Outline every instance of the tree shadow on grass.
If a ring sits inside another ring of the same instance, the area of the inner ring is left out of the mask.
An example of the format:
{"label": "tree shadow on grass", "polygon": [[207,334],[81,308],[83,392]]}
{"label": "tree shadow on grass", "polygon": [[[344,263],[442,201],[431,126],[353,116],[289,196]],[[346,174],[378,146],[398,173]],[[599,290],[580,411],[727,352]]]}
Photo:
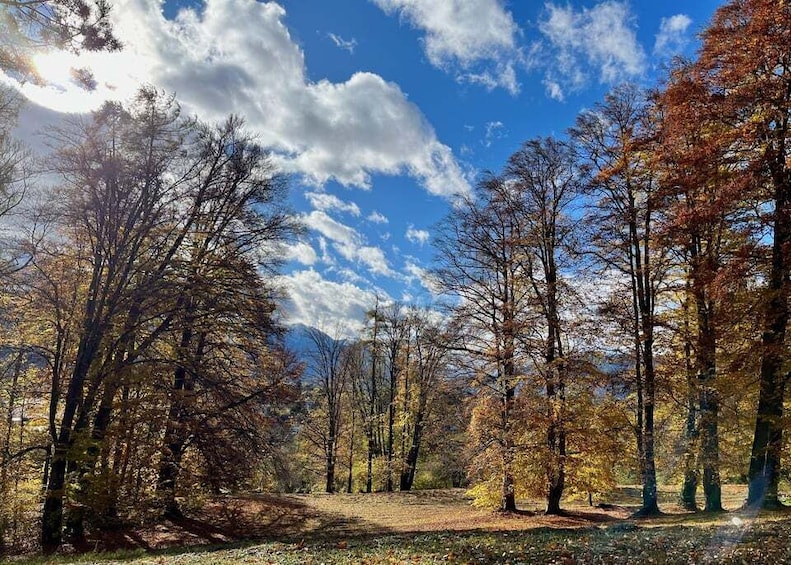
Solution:
{"label": "tree shadow on grass", "polygon": [[189,547],[229,545],[252,541],[275,541],[298,542],[305,539],[335,538],[367,533],[382,534],[389,531],[379,525],[331,512],[319,510],[293,497],[266,495],[216,498],[199,510],[175,519],[161,518],[144,526],[131,526],[110,531],[90,530],[85,544],[74,548],[77,552],[90,551],[112,551],[141,549],[146,551],[165,550],[171,547]]}

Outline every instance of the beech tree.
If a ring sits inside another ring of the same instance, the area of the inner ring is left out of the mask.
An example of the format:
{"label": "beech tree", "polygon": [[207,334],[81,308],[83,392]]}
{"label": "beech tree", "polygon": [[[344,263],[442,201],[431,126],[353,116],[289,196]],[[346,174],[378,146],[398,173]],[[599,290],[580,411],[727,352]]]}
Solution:
{"label": "beech tree", "polygon": [[[233,380],[260,374],[259,356],[273,355],[261,345],[270,342],[277,329],[271,317],[274,310],[273,292],[265,283],[260,273],[274,270],[278,263],[274,246],[290,236],[295,227],[277,205],[281,183],[275,175],[265,153],[244,130],[240,119],[232,117],[218,127],[199,126],[197,148],[201,157],[200,172],[196,180],[202,188],[194,204],[195,217],[182,244],[183,250],[174,257],[174,273],[183,303],[172,324],[176,328],[174,373],[163,455],[160,465],[157,488],[164,500],[166,515],[180,516],[173,492],[188,441],[207,441],[205,411],[197,418],[190,412],[195,395],[212,399],[201,410],[208,410],[219,427],[246,403],[256,404],[264,396],[273,398],[273,389],[284,376],[273,371],[274,380],[261,378],[260,388],[248,380],[246,388]],[[248,426],[226,426],[226,428],[249,431],[246,437],[252,440],[257,436]],[[236,359],[234,368],[228,367],[228,359]],[[227,413],[220,408],[227,405]]]}
{"label": "beech tree", "polygon": [[532,319],[529,286],[524,282],[530,267],[524,249],[526,238],[521,217],[522,205],[520,190],[515,184],[502,177],[490,175],[480,182],[472,196],[462,198],[441,226],[435,242],[438,254],[438,265],[434,271],[442,290],[458,301],[453,310],[456,338],[449,346],[469,357],[467,370],[479,392],[479,439],[474,446],[484,498],[498,498],[500,510],[515,511],[518,486],[514,480],[515,439],[514,400],[523,362],[523,353],[519,346],[519,336],[527,332]]}
{"label": "beech tree", "polygon": [[[788,39],[791,5],[767,0],[733,0],[717,10],[710,25],[702,34],[702,46],[698,57],[686,71],[689,76],[684,104],[692,111],[700,109],[690,126],[708,134],[704,147],[690,153],[693,159],[704,150],[715,156],[723,156],[732,163],[725,178],[715,176],[707,182],[717,182],[717,207],[732,210],[741,202],[750,202],[752,208],[759,211],[759,219],[747,230],[759,234],[762,229],[771,240],[765,279],[761,344],[760,392],[749,472],[748,505],[772,507],[780,505],[777,493],[783,432],[782,418],[784,393],[787,382],[785,344],[789,313],[789,247],[791,243],[791,170],[788,141],[791,110],[791,71],[789,65]],[[697,207],[704,211],[712,209],[702,204]]]}
{"label": "beech tree", "polygon": [[[595,201],[591,203],[587,219],[593,227],[591,245],[585,250],[594,256],[603,268],[603,276],[614,272],[617,277],[625,279],[629,294],[629,331],[633,346],[634,384],[637,398],[635,431],[643,485],[641,514],[655,514],[659,512],[658,504],[654,438],[654,409],[656,401],[656,377],[654,349],[657,299],[667,272],[666,253],[655,240],[656,223],[655,196],[658,184],[647,155],[653,128],[650,109],[645,94],[633,85],[625,85],[615,89],[605,97],[604,102],[579,115],[571,134],[579,148],[582,167],[588,172],[588,191]],[[622,294],[619,287],[613,294]]]}
{"label": "beech tree", "polygon": [[[581,193],[581,180],[572,148],[569,144],[550,138],[526,141],[519,150],[510,157],[506,169],[506,181],[518,196],[521,230],[521,254],[526,264],[517,283],[528,291],[537,318],[544,334],[526,347],[539,349],[541,361],[532,365],[543,378],[546,396],[547,429],[546,435],[549,457],[547,464],[547,514],[561,513],[560,504],[566,480],[567,436],[567,390],[570,368],[567,356],[566,332],[561,314],[572,292],[564,279],[563,270],[569,267],[569,255],[574,243],[574,222],[571,216],[572,207]],[[523,340],[529,334],[524,327],[518,337]]]}
{"label": "beech tree", "polygon": [[[175,150],[182,134],[175,105],[152,91],[142,91],[138,100],[137,113],[128,113],[118,105],[108,104],[94,116],[95,120],[73,133],[63,131],[57,165],[64,181],[64,235],[70,234],[86,252],[81,257],[90,274],[85,293],[81,291],[77,313],[81,317],[75,336],[76,354],[62,385],[53,388],[50,419],[54,437],[51,469],[49,474],[42,521],[42,544],[48,551],[60,545],[66,468],[77,465],[71,450],[77,437],[89,428],[90,418],[99,400],[111,364],[123,362],[141,349],[141,344],[133,344],[132,336],[143,312],[140,302],[156,296],[168,264],[179,245],[179,235],[173,233],[164,242],[151,236],[162,227],[176,200],[181,178],[166,184],[161,182],[161,173],[171,168],[179,153]],[[119,336],[132,349],[120,348],[123,354],[104,357],[103,342]],[[120,336],[111,333],[120,321],[125,329]],[[153,334],[136,338],[148,343],[157,335]],[[61,411],[60,386],[66,388]],[[81,521],[78,517],[76,525],[78,535]],[[159,332],[168,325],[163,319]]]}
{"label": "beech tree", "polygon": [[[273,296],[261,277],[261,267],[275,267],[276,245],[291,231],[290,221],[273,205],[280,191],[265,154],[245,135],[237,118],[213,129],[181,118],[173,98],[144,88],[129,111],[117,104],[106,105],[90,122],[57,133],[61,146],[54,164],[63,177],[63,206],[55,224],[57,235],[34,257],[35,287],[59,306],[53,323],[58,339],[52,352],[52,389],[50,419],[53,449],[43,513],[42,542],[48,551],[60,544],[67,471],[77,479],[72,495],[82,502],[68,514],[68,532],[79,538],[96,465],[107,444],[106,435],[116,413],[118,393],[126,397],[144,365],[151,378],[158,378],[164,365],[172,367],[171,399],[153,409],[168,414],[164,424],[165,445],[159,470],[158,489],[168,511],[178,513],[173,495],[182,456],[188,444],[196,446],[209,466],[222,445],[258,445],[248,421],[261,420],[253,407],[274,396],[281,373],[272,373],[273,379],[259,379],[272,354],[264,353],[276,331],[272,322]],[[50,268],[73,261],[66,279],[56,278]]]}

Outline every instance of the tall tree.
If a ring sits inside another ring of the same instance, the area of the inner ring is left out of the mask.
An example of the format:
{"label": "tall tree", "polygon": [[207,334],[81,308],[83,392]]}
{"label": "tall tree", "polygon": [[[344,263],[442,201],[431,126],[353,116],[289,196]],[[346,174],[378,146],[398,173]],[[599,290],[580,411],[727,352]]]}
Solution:
{"label": "tall tree", "polygon": [[443,291],[459,300],[453,314],[459,337],[449,346],[470,357],[468,370],[473,377],[473,384],[479,391],[481,414],[492,412],[482,420],[484,435],[476,456],[481,462],[480,468],[484,485],[498,485],[500,510],[516,511],[516,486],[514,480],[514,460],[516,452],[513,407],[523,358],[517,339],[526,331],[531,320],[529,290],[523,281],[529,268],[524,251],[526,236],[522,229],[521,209],[521,195],[515,184],[497,176],[489,176],[478,184],[474,194],[461,199],[441,226],[435,243],[438,253],[438,266],[434,272]]}
{"label": "tall tree", "polygon": [[[271,318],[274,309],[272,292],[265,283],[259,272],[272,272],[279,262],[274,247],[289,236],[295,227],[280,209],[281,186],[265,153],[244,130],[242,120],[232,117],[218,127],[198,126],[196,147],[203,157],[198,178],[201,186],[199,201],[194,202],[195,218],[183,242],[183,250],[175,257],[174,274],[184,303],[172,323],[176,330],[175,365],[165,440],[165,448],[159,470],[158,489],[163,498],[166,513],[175,516],[180,514],[173,494],[184,451],[190,438],[199,439],[201,431],[190,425],[190,397],[218,394],[223,397],[220,401],[238,408],[245,404],[245,394],[258,401],[265,391],[246,390],[239,397],[227,388],[229,379],[242,377],[245,370],[255,373],[260,369],[237,361],[238,374],[226,374],[222,357],[239,356],[253,362],[256,355],[267,354],[262,344],[270,342],[277,329]],[[220,422],[226,415],[216,412],[215,416]],[[256,336],[251,342],[245,338]]]}
{"label": "tall tree", "polygon": [[382,316],[381,338],[384,350],[387,370],[387,437],[385,446],[386,464],[386,481],[385,488],[386,492],[392,492],[394,488],[394,477],[395,447],[397,396],[401,380],[408,374],[409,366],[409,357],[411,348],[410,337],[411,330],[410,321],[403,306],[396,301],[385,306]]}
{"label": "tall tree", "polygon": [[[181,178],[163,184],[161,174],[172,166],[181,134],[177,111],[172,102],[151,91],[142,91],[138,99],[139,107],[133,114],[116,105],[108,104],[74,136],[66,131],[62,134],[57,166],[63,178],[65,235],[70,235],[85,248],[84,262],[90,274],[79,308],[81,318],[76,335],[76,353],[64,386],[66,391],[60,410],[60,391],[53,388],[52,410],[53,454],[43,512],[42,545],[49,551],[60,544],[66,474],[73,456],[70,452],[78,433],[86,429],[107,375],[107,365],[103,365],[103,343],[124,316],[134,326],[141,310],[135,298],[138,283],[148,288],[147,298],[157,295],[153,291],[161,279],[168,256],[172,257],[178,245],[178,235],[164,242],[151,237],[162,227],[176,200]],[[125,323],[124,339],[131,339],[130,327]]]}
{"label": "tall tree", "polygon": [[742,201],[758,212],[759,222],[752,221],[748,231],[759,234],[759,241],[771,241],[766,268],[761,343],[760,391],[749,471],[748,505],[774,507],[780,504],[777,493],[783,432],[782,418],[784,393],[788,378],[786,370],[786,332],[789,319],[789,284],[791,236],[791,160],[788,140],[791,114],[791,54],[788,47],[791,30],[791,4],[766,0],[732,0],[718,9],[709,26],[702,34],[702,45],[698,58],[688,69],[689,81],[695,85],[695,96],[687,99],[688,108],[706,108],[700,119],[708,136],[706,146],[713,155],[725,157],[731,164],[726,178],[718,178],[718,207],[734,209]]}
{"label": "tall tree", "polygon": [[654,339],[657,299],[666,271],[665,253],[654,239],[655,224],[654,195],[657,185],[650,163],[646,156],[653,127],[645,94],[633,85],[625,85],[615,89],[591,109],[580,114],[571,133],[579,148],[583,166],[589,173],[588,190],[595,200],[591,205],[589,219],[593,227],[591,253],[599,260],[605,275],[612,273],[625,279],[630,292],[630,332],[633,345],[633,359],[637,402],[635,430],[643,485],[641,514],[649,515],[659,513],[658,504],[654,438],[654,410],[656,399],[656,374],[654,358]]}
{"label": "tall tree", "polygon": [[447,360],[448,351],[445,346],[449,338],[440,325],[431,322],[429,312],[413,310],[410,315],[411,337],[412,341],[410,363],[407,370],[411,377],[404,385],[404,404],[406,408],[404,415],[404,438],[405,452],[400,478],[400,490],[405,491],[411,490],[414,482],[425,429],[430,421],[431,412],[435,410],[434,405],[440,392],[445,370],[444,364]]}
{"label": "tall tree", "polygon": [[330,493],[335,492],[336,468],[340,435],[342,427],[343,401],[348,391],[349,366],[354,360],[351,350],[337,332],[332,336],[312,327],[308,332],[312,347],[309,357],[307,372],[315,383],[315,393],[321,417],[316,414],[310,414],[305,424],[314,440],[323,451],[325,478],[325,492]]}
{"label": "tall tree", "polygon": [[572,207],[580,194],[582,186],[573,151],[569,144],[550,138],[527,141],[510,157],[506,169],[506,183],[512,186],[519,197],[520,221],[522,225],[521,254],[527,263],[517,284],[529,291],[545,334],[539,341],[541,362],[534,365],[544,380],[547,404],[548,424],[546,439],[550,460],[547,465],[547,514],[561,513],[560,504],[566,480],[567,436],[566,391],[570,365],[566,358],[565,329],[561,319],[561,312],[571,293],[564,279],[563,269],[569,267],[568,260],[574,241],[574,222],[571,215]]}

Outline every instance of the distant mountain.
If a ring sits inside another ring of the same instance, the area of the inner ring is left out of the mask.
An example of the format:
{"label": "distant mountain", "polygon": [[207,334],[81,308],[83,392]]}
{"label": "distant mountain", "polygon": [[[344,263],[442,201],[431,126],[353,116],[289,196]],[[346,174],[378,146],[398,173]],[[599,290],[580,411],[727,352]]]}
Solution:
{"label": "distant mountain", "polygon": [[[313,327],[302,324],[294,324],[288,326],[284,340],[286,347],[294,353],[300,361],[309,366],[316,346],[310,332],[318,332],[327,339],[332,340],[327,334]],[[312,384],[312,377],[315,373],[308,368],[304,373],[302,381],[306,384]]]}

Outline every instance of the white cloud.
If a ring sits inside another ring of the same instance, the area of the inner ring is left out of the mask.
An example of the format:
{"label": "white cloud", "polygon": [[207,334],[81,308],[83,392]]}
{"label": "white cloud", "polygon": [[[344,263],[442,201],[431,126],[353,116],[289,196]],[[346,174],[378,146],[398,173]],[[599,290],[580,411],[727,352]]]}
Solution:
{"label": "white cloud", "polygon": [[337,47],[347,51],[352,55],[357,44],[357,40],[353,38],[349,40],[346,40],[340,36],[333,33],[328,33],[328,36]]}
{"label": "white cloud", "polygon": [[545,87],[547,95],[551,98],[561,102],[565,99],[562,86],[556,81],[548,79],[544,79],[543,83]]}
{"label": "white cloud", "polygon": [[646,65],[646,55],[636,36],[634,20],[627,3],[614,0],[606,0],[589,9],[576,10],[569,4],[561,6],[550,3],[546,4],[547,13],[539,23],[539,29],[550,47],[542,46],[545,53],[545,77],[544,82],[548,95],[559,100],[563,99],[565,90],[577,90],[590,80],[589,69],[594,68],[601,83],[615,83],[628,78],[638,77],[644,72]]}
{"label": "white cloud", "polygon": [[364,290],[349,282],[337,283],[326,280],[312,268],[279,277],[278,281],[288,294],[288,299],[283,303],[286,314],[286,322],[292,324],[300,323],[313,327],[338,327],[343,333],[342,337],[353,338],[364,326],[366,312],[375,304],[376,294],[372,291]]}
{"label": "white cloud", "polygon": [[302,216],[303,223],[312,229],[317,231],[322,235],[333,242],[345,245],[354,245],[359,242],[360,236],[356,230],[337,221],[332,218],[323,211],[317,210]]}
{"label": "white cloud", "polygon": [[389,221],[387,217],[377,211],[373,211],[365,218],[370,222],[378,224],[387,224]]}
{"label": "white cloud", "polygon": [[[431,193],[446,196],[469,191],[469,185],[449,147],[441,143],[419,108],[409,100],[397,85],[371,73],[355,73],[346,82],[311,81],[307,78],[305,56],[284,25],[285,9],[277,3],[248,0],[204,0],[196,8],[182,9],[174,21],[164,19],[161,0],[118,0],[113,2],[113,22],[125,49],[117,53],[56,54],[43,71],[55,83],[45,88],[30,84],[14,85],[40,105],[61,111],[83,112],[97,107],[105,99],[128,99],[140,83],[150,83],[176,94],[186,111],[210,120],[220,120],[232,112],[244,116],[263,144],[273,149],[275,160],[286,172],[300,173],[310,182],[320,185],[331,179],[348,186],[370,187],[372,174],[411,175]],[[69,68],[91,66],[99,87],[89,93],[70,83]],[[0,76],[7,83],[13,79]]]}
{"label": "white cloud", "polygon": [[669,56],[678,53],[683,50],[689,39],[687,35],[687,31],[692,22],[691,18],[684,14],[677,14],[668,18],[662,18],[659,32],[656,37],[654,48],[654,53],[663,56]]}
{"label": "white cloud", "polygon": [[382,249],[374,246],[363,246],[355,250],[351,258],[357,259],[366,265],[372,273],[390,276],[394,274],[390,267],[386,257]]}
{"label": "white cloud", "polygon": [[[354,229],[335,220],[319,209],[303,216],[302,220],[308,227],[318,232],[333,243],[333,247],[346,261],[363,263],[370,273],[393,277],[394,274],[383,251],[377,247],[367,245],[362,235]],[[323,255],[327,256],[327,248],[325,244],[322,248]]]}
{"label": "white cloud", "polygon": [[420,244],[421,246],[428,242],[430,238],[430,233],[426,230],[416,229],[411,224],[406,231],[405,236],[410,242]]}
{"label": "white cloud", "polygon": [[407,275],[407,280],[411,282],[416,279],[427,290],[434,296],[438,296],[441,292],[439,284],[435,277],[427,270],[419,266],[412,260],[406,262],[405,268]]}
{"label": "white cloud", "polygon": [[296,261],[304,265],[309,266],[314,265],[318,260],[318,255],[312,246],[304,242],[297,242],[297,243],[286,246],[284,252],[284,256],[286,260],[291,260]]}
{"label": "white cloud", "polygon": [[401,18],[425,33],[423,44],[426,55],[432,66],[457,73],[457,80],[481,84],[488,88],[503,87],[515,95],[519,90],[513,63],[522,59],[516,40],[520,31],[510,12],[505,9],[501,0],[371,0],[389,15],[399,14]]}
{"label": "white cloud", "polygon": [[482,143],[487,148],[491,146],[494,140],[503,138],[505,135],[503,131],[505,125],[500,121],[492,121],[485,124],[485,134]]}
{"label": "white cloud", "polygon": [[315,210],[326,211],[335,210],[351,214],[352,216],[359,217],[361,213],[358,205],[352,202],[347,202],[340,199],[337,196],[322,192],[306,192],[305,196]]}

